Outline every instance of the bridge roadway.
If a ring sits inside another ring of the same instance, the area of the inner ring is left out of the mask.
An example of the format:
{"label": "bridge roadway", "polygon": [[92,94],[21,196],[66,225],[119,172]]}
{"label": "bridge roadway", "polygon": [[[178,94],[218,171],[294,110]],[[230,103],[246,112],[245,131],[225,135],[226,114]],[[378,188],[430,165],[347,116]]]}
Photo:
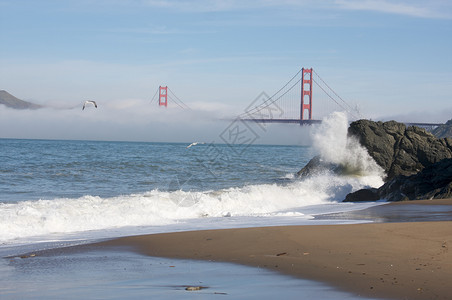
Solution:
{"label": "bridge roadway", "polygon": [[[287,123],[291,124],[308,125],[320,124],[323,121],[319,120],[311,120],[289,119],[240,119],[243,121],[253,122],[260,123]],[[421,123],[401,122],[408,126],[416,126],[424,128],[432,128],[437,127],[441,125],[443,125],[443,123]]]}
{"label": "bridge roadway", "polygon": [[290,119],[241,119],[242,121],[246,121],[260,123],[286,123],[304,125],[308,125],[319,124],[323,121],[319,120],[310,120]]}

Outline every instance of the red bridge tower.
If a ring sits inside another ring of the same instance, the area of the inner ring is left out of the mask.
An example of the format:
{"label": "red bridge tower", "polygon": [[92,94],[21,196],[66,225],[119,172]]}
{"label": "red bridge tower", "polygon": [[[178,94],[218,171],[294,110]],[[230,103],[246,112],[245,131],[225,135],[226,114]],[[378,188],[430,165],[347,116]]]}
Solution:
{"label": "red bridge tower", "polygon": [[312,72],[313,68],[309,69],[302,68],[302,75],[301,96],[301,113],[300,118],[301,120],[305,120],[304,115],[304,111],[308,109],[308,120],[312,120]]}
{"label": "red bridge tower", "polygon": [[167,107],[167,90],[167,86],[164,87],[160,86],[159,87],[159,106],[163,106]]}

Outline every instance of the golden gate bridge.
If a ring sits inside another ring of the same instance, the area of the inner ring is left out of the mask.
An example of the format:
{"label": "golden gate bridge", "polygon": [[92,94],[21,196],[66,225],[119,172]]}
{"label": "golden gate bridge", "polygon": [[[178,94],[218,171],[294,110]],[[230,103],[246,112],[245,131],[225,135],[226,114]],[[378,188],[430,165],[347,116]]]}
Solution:
{"label": "golden gate bridge", "polygon": [[[315,72],[313,68],[302,68],[283,85],[277,92],[270,96],[263,92],[243,110],[245,111],[236,118],[243,121],[261,123],[284,123],[304,125],[320,124],[322,119],[333,112],[338,111],[346,112],[349,120],[355,120],[364,118],[361,114],[356,106],[354,107],[348,103],[341,97]],[[180,108],[185,109],[191,109],[166,86],[159,86],[151,101],[158,99],[158,106],[168,107],[168,99]],[[432,128],[441,125],[440,123],[404,123],[409,126],[413,125],[427,128]]]}
{"label": "golden gate bridge", "polygon": [[[290,123],[304,125],[320,123],[322,118],[337,110],[346,111],[350,118],[357,119],[361,117],[358,109],[351,106],[346,102],[311,68],[302,68],[281,88],[271,96],[268,96],[259,103],[254,103],[246,108],[239,118],[245,121],[251,121],[261,123]],[[313,100],[316,99],[315,106]],[[319,89],[313,88],[318,87]]]}
{"label": "golden gate bridge", "polygon": [[171,100],[171,103],[173,103],[182,109],[186,109],[190,110],[191,108],[175,95],[168,86],[159,86],[151,101],[151,103],[156,99],[157,93],[158,95],[158,105],[161,106],[168,107],[168,100]]}

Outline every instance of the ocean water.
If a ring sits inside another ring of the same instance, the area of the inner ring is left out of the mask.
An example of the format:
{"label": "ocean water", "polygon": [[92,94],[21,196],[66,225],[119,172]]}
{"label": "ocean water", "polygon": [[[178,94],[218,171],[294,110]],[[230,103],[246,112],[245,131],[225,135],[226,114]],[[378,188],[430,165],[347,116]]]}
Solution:
{"label": "ocean water", "polygon": [[[120,142],[43,140],[0,139],[0,249],[16,245],[29,245],[43,242],[74,241],[143,233],[249,226],[265,226],[283,224],[301,224],[314,219],[314,215],[360,209],[374,204],[370,203],[360,204],[341,203],[347,193],[364,187],[381,185],[383,173],[361,146],[347,137],[347,120],[344,115],[338,113],[325,120],[321,126],[313,130],[313,147],[265,145],[238,146],[225,144],[203,143],[199,144]],[[314,155],[319,155],[325,160],[346,165],[349,171],[342,176],[324,172],[302,180],[295,175]]]}
{"label": "ocean water", "polygon": [[[346,194],[360,188],[382,185],[382,172],[357,143],[347,138],[347,121],[343,114],[336,114],[325,120],[321,126],[313,129],[313,147],[265,145],[235,145],[211,143],[199,143],[194,145],[170,143],[0,139],[0,256],[5,257],[33,251],[55,248],[126,235],[191,230],[259,226],[310,224],[356,223],[361,220],[343,220],[315,219],[316,215],[362,209],[382,203],[341,203]],[[294,175],[315,155],[319,155],[325,160],[346,165],[349,171],[341,177],[327,171],[302,180]],[[23,271],[22,264],[12,260],[2,264],[5,283],[10,283],[8,293],[14,297],[21,297],[21,282],[31,282],[34,272]],[[73,272],[87,272],[83,267],[90,255],[82,255],[71,259],[83,261]],[[44,268],[49,263],[55,275],[65,268],[49,260],[42,261]],[[142,259],[132,254],[118,261]],[[107,278],[112,276],[105,271],[102,275]],[[107,264],[113,264],[115,260],[109,260]],[[16,276],[15,280],[5,280]]]}
{"label": "ocean water", "polygon": [[[312,149],[307,147],[252,145],[238,156],[226,145],[198,145],[188,148],[183,144],[77,141],[27,140],[0,139],[0,241],[3,245],[60,239],[64,239],[64,235],[78,238],[103,236],[102,230],[107,236],[145,231],[147,227],[157,227],[160,231],[164,227],[209,227],[209,223],[229,223],[232,227],[241,222],[271,224],[270,219],[312,219],[314,214],[346,209],[354,205],[337,203],[349,192],[372,183],[365,177],[340,178],[325,174],[301,182],[294,174],[312,158]],[[227,158],[222,157],[212,160],[205,154],[212,150],[230,154]]]}

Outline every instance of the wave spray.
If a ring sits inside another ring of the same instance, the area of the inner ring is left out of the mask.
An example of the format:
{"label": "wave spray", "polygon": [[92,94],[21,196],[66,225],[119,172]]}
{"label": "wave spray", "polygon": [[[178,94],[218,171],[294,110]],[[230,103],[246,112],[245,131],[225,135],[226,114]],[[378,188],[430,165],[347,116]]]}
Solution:
{"label": "wave spray", "polygon": [[366,149],[361,145],[357,139],[347,134],[348,130],[348,121],[345,113],[341,112],[335,112],[324,119],[313,135],[313,146],[319,154],[321,159],[325,162],[335,164],[341,166],[345,174],[359,176],[372,176],[376,178],[380,178],[380,182],[375,184],[383,184],[384,171],[373,159],[368,153]]}

